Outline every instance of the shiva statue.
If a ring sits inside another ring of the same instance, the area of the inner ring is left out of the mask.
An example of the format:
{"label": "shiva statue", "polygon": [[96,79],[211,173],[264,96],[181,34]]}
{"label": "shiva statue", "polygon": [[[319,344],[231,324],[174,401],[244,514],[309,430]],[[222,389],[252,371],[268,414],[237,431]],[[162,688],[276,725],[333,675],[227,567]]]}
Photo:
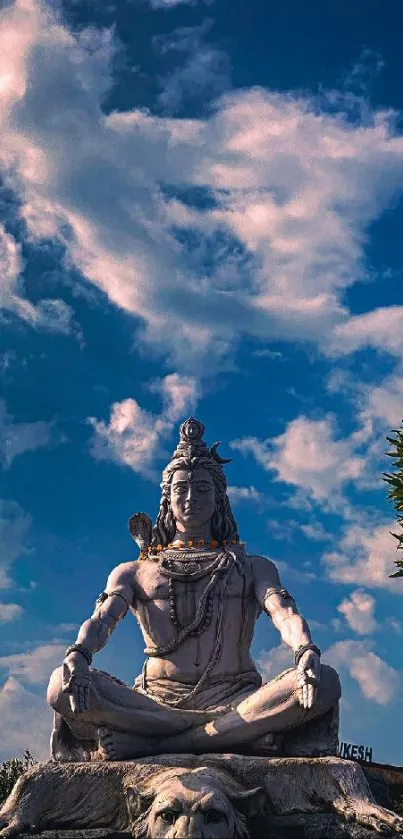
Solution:
{"label": "shiva statue", "polygon": [[[217,452],[218,442],[208,448],[203,440],[204,425],[192,417],[180,426],[180,441],[162,476],[162,499],[154,528],[147,514],[136,513],[128,524],[140,551],[139,558],[114,567],[91,617],[82,624],[75,643],[67,650],[62,664],[51,676],[47,697],[55,713],[50,752],[54,761],[123,760],[160,754],[234,752],[255,755],[325,756],[337,753],[340,683],[336,671],[321,662],[321,652],[313,642],[306,620],[300,615],[293,598],[282,585],[275,565],[264,556],[248,554],[240,539],[228,496],[223,464],[228,463]],[[104,647],[114,629],[129,611],[139,623],[146,646],[144,667],[132,686],[92,666],[93,655]],[[295,666],[264,684],[250,653],[256,620],[263,611],[270,617],[285,644],[293,651]]]}

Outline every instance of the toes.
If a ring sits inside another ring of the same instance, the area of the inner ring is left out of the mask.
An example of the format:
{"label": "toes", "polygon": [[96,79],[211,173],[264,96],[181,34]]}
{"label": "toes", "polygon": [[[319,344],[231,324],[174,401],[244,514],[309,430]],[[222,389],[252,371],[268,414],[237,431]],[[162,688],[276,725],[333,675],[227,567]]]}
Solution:
{"label": "toes", "polygon": [[26,829],[25,826],[14,822],[14,825],[11,821],[6,828],[0,831],[0,839],[13,839],[22,833]]}

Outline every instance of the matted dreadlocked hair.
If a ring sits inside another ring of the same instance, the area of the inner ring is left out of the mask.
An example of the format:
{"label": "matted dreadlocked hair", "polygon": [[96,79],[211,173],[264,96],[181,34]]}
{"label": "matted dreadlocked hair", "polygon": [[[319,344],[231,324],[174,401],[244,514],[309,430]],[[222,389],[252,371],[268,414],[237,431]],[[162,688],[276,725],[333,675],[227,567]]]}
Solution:
{"label": "matted dreadlocked hair", "polygon": [[173,539],[176,531],[176,524],[172,511],[170,498],[173,475],[178,470],[192,471],[198,468],[203,468],[209,471],[213,479],[216,493],[216,508],[211,521],[212,538],[221,544],[226,541],[239,539],[237,524],[233,515],[227,493],[227,482],[222,465],[231,461],[219,457],[216,449],[219,444],[215,443],[209,450],[201,438],[204,432],[204,425],[191,417],[180,426],[180,442],[170,462],[163,471],[161,487],[162,493],[159,511],[153,531],[152,546],[160,545],[165,548]]}

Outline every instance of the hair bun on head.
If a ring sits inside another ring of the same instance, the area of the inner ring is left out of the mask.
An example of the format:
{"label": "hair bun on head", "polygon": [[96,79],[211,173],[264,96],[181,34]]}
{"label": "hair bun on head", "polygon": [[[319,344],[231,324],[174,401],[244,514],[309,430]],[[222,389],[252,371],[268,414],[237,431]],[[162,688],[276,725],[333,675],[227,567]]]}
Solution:
{"label": "hair bun on head", "polygon": [[171,542],[176,531],[176,527],[171,508],[170,497],[170,491],[173,475],[176,471],[181,469],[188,472],[196,468],[207,469],[213,477],[216,495],[216,509],[212,519],[213,536],[220,544],[227,540],[238,540],[238,529],[230,507],[227,491],[227,483],[223,465],[228,463],[232,460],[221,458],[217,451],[219,442],[215,442],[209,449],[203,439],[205,427],[198,419],[191,417],[181,424],[179,432],[179,442],[169,462],[163,472],[161,485],[162,495],[158,517],[153,532],[152,544],[165,546]]}

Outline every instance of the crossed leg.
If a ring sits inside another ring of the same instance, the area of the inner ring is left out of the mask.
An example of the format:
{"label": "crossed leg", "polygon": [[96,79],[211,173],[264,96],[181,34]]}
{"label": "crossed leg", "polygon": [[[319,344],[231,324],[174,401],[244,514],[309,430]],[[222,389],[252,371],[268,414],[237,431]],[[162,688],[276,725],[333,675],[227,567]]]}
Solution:
{"label": "crossed leg", "polygon": [[100,743],[104,750],[104,759],[125,759],[162,753],[202,753],[243,748],[263,737],[296,728],[325,715],[339,700],[341,693],[339,678],[331,667],[321,665],[321,678],[313,708],[305,711],[298,703],[297,670],[289,670],[233,704],[231,710],[221,714],[213,710],[190,710],[168,707],[101,671],[91,670],[92,683],[90,709],[75,715],[71,709],[68,695],[62,692],[61,667],[53,672],[48,691],[48,702],[67,723],[73,735],[80,740],[92,740]]}
{"label": "crossed leg", "polygon": [[236,703],[232,710],[214,720],[195,727],[173,737],[168,737],[158,743],[161,749],[167,752],[194,752],[198,753],[228,750],[246,746],[270,734],[282,733],[288,730],[296,728],[324,715],[337,703],[341,695],[341,689],[338,674],[330,666],[322,665],[320,682],[313,707],[308,710],[301,708],[298,699],[297,671],[293,669],[286,671],[245,698]]}
{"label": "crossed leg", "polygon": [[[58,749],[58,737],[60,741],[61,719],[67,724],[71,736],[67,738],[66,755],[63,759],[77,760],[74,751],[74,740],[79,750],[79,743],[93,743],[93,750],[99,745],[104,749],[106,759],[121,759],[150,754],[157,754],[161,752],[160,743],[162,737],[173,736],[183,732],[192,726],[204,723],[214,718],[214,711],[191,711],[167,707],[150,697],[102,671],[91,669],[91,687],[89,709],[80,713],[74,713],[71,708],[69,695],[63,691],[62,668],[58,667],[51,675],[47,693],[47,700],[56,713],[56,722],[51,741],[52,756],[56,759],[62,759],[58,754],[64,752],[62,748]],[[67,757],[70,748],[71,758]]]}

